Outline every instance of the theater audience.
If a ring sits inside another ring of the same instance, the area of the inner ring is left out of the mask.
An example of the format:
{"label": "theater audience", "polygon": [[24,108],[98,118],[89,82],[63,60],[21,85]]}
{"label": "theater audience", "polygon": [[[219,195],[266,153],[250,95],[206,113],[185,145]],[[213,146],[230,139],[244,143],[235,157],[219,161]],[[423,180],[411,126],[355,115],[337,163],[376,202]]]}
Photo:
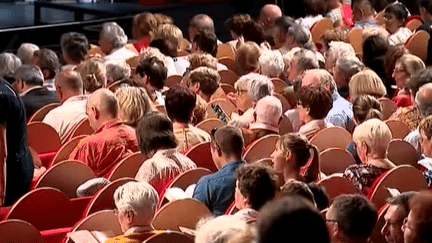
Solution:
{"label": "theater audience", "polygon": [[282,105],[279,99],[273,96],[266,96],[258,101],[254,110],[253,121],[249,125],[249,129],[242,128],[244,143],[247,146],[258,139],[271,134],[279,134],[279,124],[282,119]]}
{"label": "theater audience", "polygon": [[432,187],[432,145],[431,141],[432,135],[432,117],[428,115],[428,117],[422,120],[419,125],[418,130],[420,134],[420,146],[422,153],[422,157],[423,157],[418,163],[422,169],[422,173],[427,181],[428,187]]}
{"label": "theater audience", "polygon": [[166,96],[165,105],[168,116],[171,120],[173,122],[174,134],[177,140],[178,145],[177,148],[180,153],[185,152],[195,145],[204,142],[209,142],[211,139],[209,134],[205,131],[196,127],[191,124],[193,117],[193,113],[196,103],[196,94],[190,90],[186,88],[180,86],[176,86],[169,89],[165,94]]}
{"label": "theater audience", "polygon": [[250,73],[258,73],[259,71],[259,59],[261,51],[259,47],[256,43],[249,41],[244,43],[243,43],[238,47],[236,52],[235,55],[236,67],[237,67],[236,71],[237,75],[241,76]]}
{"label": "theater audience", "polygon": [[194,35],[194,39],[192,41],[192,47],[191,52],[194,53],[205,53],[210,54],[214,57],[216,57],[217,53],[217,46],[218,48],[217,38],[214,32],[208,31],[199,31]]}
{"label": "theater audience", "polygon": [[135,128],[140,120],[148,113],[152,111],[153,109],[151,102],[144,88],[136,87],[132,87],[127,85],[123,85],[115,91],[115,95],[119,103],[119,116],[123,121],[126,124]]}
{"label": "theater audience", "polygon": [[306,28],[298,24],[295,24],[290,27],[289,28],[287,34],[287,38],[284,45],[279,49],[283,55],[284,54],[295,47],[304,48],[309,50],[313,50],[313,46],[312,37],[310,31]]}
{"label": "theater audience", "polygon": [[27,134],[25,112],[25,108],[17,93],[12,88],[9,83],[0,78],[0,105],[1,109],[0,116],[0,206],[10,206],[23,195],[29,191],[33,177],[34,167],[27,141]]}
{"label": "theater audience", "polygon": [[327,71],[334,75],[333,70],[334,72],[334,66],[335,66],[338,59],[342,57],[355,57],[355,53],[354,49],[351,44],[343,42],[334,42],[334,41],[329,43],[329,47],[327,51],[326,56],[325,67]]}
{"label": "theater audience", "polygon": [[410,210],[409,205],[412,198],[414,196],[418,193],[416,192],[404,192],[400,194],[387,200],[389,206],[384,216],[385,223],[381,230],[381,233],[385,238],[388,243],[404,243],[404,233],[402,229],[404,219],[407,217]]}
{"label": "theater audience", "polygon": [[211,99],[211,97],[216,91],[220,85],[221,78],[219,74],[215,69],[203,66],[196,68],[190,72],[186,79],[186,84],[190,90],[197,94],[201,98],[208,103]]}
{"label": "theater audience", "polygon": [[221,216],[217,217],[210,217],[201,219],[198,223],[196,227],[195,238],[195,243],[219,243],[240,242],[235,238],[241,235],[242,237],[240,238],[241,242],[249,243],[253,243],[256,237],[255,234],[254,229],[248,225],[245,221],[239,218],[234,218],[230,216]]}
{"label": "theater audience", "polygon": [[37,45],[30,43],[22,43],[18,49],[17,51],[17,55],[20,60],[21,60],[22,64],[30,64],[30,61],[33,57],[35,51],[40,49],[39,48]]}
{"label": "theater audience", "polygon": [[306,183],[293,179],[289,179],[281,188],[280,196],[282,197],[293,196],[298,196],[308,200],[308,201],[314,205],[316,205],[314,198],[314,195]]}
{"label": "theater audience", "polygon": [[284,68],[285,70],[283,57],[279,51],[275,51],[267,50],[269,51],[265,51],[261,52],[261,54],[259,58],[260,68],[260,73],[270,78],[278,78],[284,70]]}
{"label": "theater audience", "polygon": [[54,84],[54,79],[59,71],[61,66],[57,55],[54,51],[50,50],[51,49],[42,48],[42,49],[34,51],[33,56],[30,60],[30,64],[34,64],[40,68],[43,74],[44,78],[44,86],[45,86],[51,91],[55,91],[56,89],[55,82]]}
{"label": "theater audience", "polygon": [[116,189],[113,196],[116,209],[117,217],[124,235],[117,236],[109,239],[105,243],[116,243],[120,242],[139,243],[144,241],[151,236],[158,233],[151,224],[158,205],[158,195],[156,191],[152,186],[145,182],[129,182]]}
{"label": "theater audience", "polygon": [[[310,50],[294,48],[289,52],[294,52],[290,61],[287,65],[286,72],[286,79],[289,84],[294,84],[294,82],[300,78],[302,78],[306,71],[312,69],[319,69],[319,63],[317,58],[314,52]],[[286,54],[286,56],[290,54]]]}
{"label": "theater audience", "polygon": [[0,54],[0,76],[11,84],[15,81],[14,78],[14,74],[17,68],[22,64],[20,59],[15,55],[11,53],[4,52]]}
{"label": "theater audience", "polygon": [[353,3],[352,7],[353,13],[354,27],[359,27],[364,28],[368,26],[374,27],[378,27],[380,26],[378,22],[376,21],[375,16],[375,11],[370,1],[368,0],[359,0],[354,2]]}
{"label": "theater audience", "polygon": [[287,38],[288,29],[295,23],[293,18],[286,16],[281,16],[275,20],[274,40],[275,42],[273,49],[278,49],[282,47],[285,43]]}
{"label": "theater audience", "polygon": [[357,57],[347,57],[341,56],[343,57],[338,58],[333,69],[333,75],[337,88],[338,92],[343,98],[348,99],[350,98],[349,89],[349,84],[351,77],[362,70],[364,66],[361,62]]}
{"label": "theater audience", "polygon": [[318,210],[307,200],[297,196],[291,196],[276,200],[275,200],[267,204],[260,210],[258,220],[257,218],[258,243],[277,242],[288,237],[296,241],[313,243],[312,242],[330,243],[330,240],[325,221]]}
{"label": "theater audience", "polygon": [[43,75],[40,69],[36,65],[32,65],[24,64],[17,68],[14,77],[15,81],[13,85],[16,90],[20,95],[25,107],[26,115],[27,120],[38,110],[44,106],[53,103],[60,103],[55,93],[51,92],[45,87],[43,87]]}
{"label": "theater audience", "polygon": [[102,51],[105,56],[103,57],[104,61],[110,61],[114,60],[123,61],[137,55],[136,53],[131,51],[126,48],[126,43],[127,45],[128,38],[123,29],[115,22],[107,22],[102,25],[102,29],[100,33],[98,43]]}
{"label": "theater audience", "polygon": [[219,65],[219,64],[217,61],[217,59],[209,54],[201,53],[194,53],[190,55],[189,56],[189,61],[190,65],[189,67],[189,71],[193,71],[195,69],[199,67],[207,67],[216,70]]}
{"label": "theater audience", "polygon": [[62,143],[66,142],[68,137],[75,127],[83,120],[87,118],[86,110],[87,96],[84,95],[83,84],[81,77],[78,72],[66,70],[60,72],[55,79],[56,93],[61,105],[48,112],[46,116],[44,117],[43,122],[53,127],[59,135]]}
{"label": "theater audience", "polygon": [[187,157],[176,150],[177,142],[173,130],[173,125],[171,121],[166,115],[155,112],[151,112],[143,117],[138,124],[136,131],[139,149],[146,159],[139,169],[135,177],[135,180],[147,182],[153,186],[160,195],[162,193],[166,185],[179,174],[188,170],[196,168],[196,164]]}
{"label": "theater audience", "polygon": [[271,155],[273,166],[276,171],[277,172],[282,174],[286,184],[291,179],[306,182],[306,183],[316,181],[319,177],[320,170],[319,161],[319,155],[317,147],[309,143],[305,136],[297,133],[288,133],[278,139],[274,152]]}
{"label": "theater audience", "polygon": [[424,243],[430,243],[432,238],[432,233],[430,230],[432,226],[432,211],[431,207],[432,203],[432,193],[429,191],[423,191],[413,197],[410,203],[410,211],[407,218],[405,218],[402,227],[403,232],[404,230],[404,243],[413,243],[417,242]]}
{"label": "theater audience", "polygon": [[153,38],[158,25],[157,20],[153,14],[148,12],[144,12],[134,16],[132,26],[132,30],[133,38],[137,41],[133,44],[136,49],[139,52],[149,46],[150,43]]}
{"label": "theater audience", "polygon": [[225,44],[229,44],[235,51],[237,48],[238,39],[242,36],[243,36],[243,27],[246,22],[252,21],[251,17],[249,14],[241,13],[238,13],[234,14],[229,18],[225,21],[225,29],[229,31],[230,33],[230,37],[233,39]]}
{"label": "theater audience", "polygon": [[[385,56],[389,49],[389,45],[387,41],[381,36],[377,33],[373,33],[373,34],[363,39],[362,56],[362,61],[365,65],[367,67],[374,71],[380,78],[386,77],[385,70]],[[364,34],[368,31],[364,31],[363,36]]]}
{"label": "theater audience", "polygon": [[339,243],[362,242],[366,243],[371,235],[377,221],[377,210],[373,204],[364,197],[360,195],[342,195],[335,198],[327,212],[325,217],[331,240],[332,243]]}
{"label": "theater audience", "polygon": [[357,190],[367,196],[369,189],[377,178],[383,173],[396,167],[387,157],[387,150],[392,137],[390,130],[386,124],[378,119],[374,118],[375,119],[370,119],[357,126],[353,134],[353,139],[355,143],[357,153],[362,163],[349,166],[344,172],[343,176],[353,183]]}
{"label": "theater audience", "polygon": [[84,34],[75,32],[69,32],[62,35],[60,40],[60,44],[62,53],[63,60],[65,64],[62,68],[63,70],[67,69],[74,70],[76,66],[83,62],[87,58],[87,53],[90,47],[87,37]]}
{"label": "theater audience", "polygon": [[79,72],[83,81],[84,89],[85,93],[90,94],[98,89],[107,87],[107,72],[105,63],[100,59],[93,58],[83,62],[79,68]]}
{"label": "theater audience", "polygon": [[169,49],[173,51],[174,58],[167,56],[168,59],[172,58],[174,65],[176,74],[183,75],[186,71],[189,65],[189,63],[185,57],[176,57],[178,53],[182,48],[183,38],[182,32],[177,26],[169,24],[158,26],[155,36],[155,39],[160,39],[168,41],[168,43],[172,45]]}
{"label": "theater audience", "polygon": [[120,81],[127,83],[131,80],[128,79],[131,77],[131,68],[126,62],[120,61],[122,62],[116,61],[110,61],[105,63],[106,68],[106,72],[107,86],[115,82]]}
{"label": "theater audience", "polygon": [[195,40],[195,35],[199,32],[208,32],[206,31],[213,33],[215,32],[213,20],[207,15],[205,14],[197,14],[190,20],[188,29],[188,33],[189,39],[191,42]]}
{"label": "theater audience", "polygon": [[405,22],[409,14],[408,10],[406,8],[403,4],[399,2],[395,2],[388,5],[384,10],[385,28],[386,26],[387,31],[391,34],[388,38],[388,43],[393,46],[400,44],[404,44],[406,41],[412,34],[411,30],[405,27]]}
{"label": "theater audience", "polygon": [[349,86],[349,91],[352,101],[358,96],[365,95],[370,95],[376,98],[384,97],[387,93],[386,88],[380,77],[372,70],[368,69],[359,72],[353,76],[352,76],[348,86]]}
{"label": "theater audience", "polygon": [[329,203],[330,201],[328,195],[324,186],[316,184],[315,182],[311,182],[307,184],[309,188],[313,194],[314,198],[314,200],[319,211],[320,210],[321,211],[329,207]]}
{"label": "theater audience", "polygon": [[136,69],[136,75],[134,81],[139,87],[145,88],[150,99],[155,105],[159,104],[164,106],[165,102],[164,98],[162,95],[161,91],[165,84],[167,77],[167,69],[162,60],[156,57],[149,56],[140,61]]}
{"label": "theater audience", "polygon": [[243,138],[240,129],[230,126],[226,126],[213,130],[211,134],[211,152],[214,163],[219,170],[216,173],[202,177],[197,181],[193,194],[193,198],[203,202],[209,209],[213,215],[218,216],[224,214],[230,205],[234,200],[236,181],[234,177],[234,173],[237,168],[244,163],[242,157],[244,148],[243,143]]}
{"label": "theater audience", "polygon": [[[273,38],[275,31],[275,22],[278,18],[283,16],[282,11],[278,5],[274,4],[265,4],[261,9],[259,15],[257,19],[257,24],[264,30],[265,34],[265,39],[270,40],[270,42],[274,42]],[[242,34],[244,34],[248,31],[246,31]],[[269,43],[272,44],[274,43]]]}

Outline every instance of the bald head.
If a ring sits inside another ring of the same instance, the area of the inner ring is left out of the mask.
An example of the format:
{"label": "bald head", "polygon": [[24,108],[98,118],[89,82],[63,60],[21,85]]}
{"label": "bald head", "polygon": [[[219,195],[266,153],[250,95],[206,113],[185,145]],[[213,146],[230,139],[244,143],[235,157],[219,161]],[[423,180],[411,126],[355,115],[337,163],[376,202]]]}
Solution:
{"label": "bald head", "polygon": [[258,21],[263,27],[271,27],[274,23],[276,19],[282,16],[282,12],[278,5],[272,4],[267,4],[261,9]]}
{"label": "bald head", "polygon": [[56,92],[59,99],[62,103],[71,97],[79,95],[83,95],[83,82],[79,73],[74,71],[68,70],[64,71],[62,71],[58,73],[55,79]]}
{"label": "bald head", "polygon": [[306,71],[302,79],[302,86],[311,86],[323,88],[327,90],[332,93],[336,88],[336,84],[331,74],[327,71],[323,69],[311,69]]}
{"label": "bald head", "polygon": [[258,101],[255,108],[256,120],[256,122],[270,126],[277,132],[278,132],[278,126],[282,116],[282,105],[279,99],[273,96],[266,96]]}
{"label": "bald head", "polygon": [[119,106],[118,101],[113,92],[108,89],[99,89],[90,95],[90,96],[88,100],[88,106],[97,108],[101,114],[102,117],[106,117],[110,119],[116,118],[118,116]]}

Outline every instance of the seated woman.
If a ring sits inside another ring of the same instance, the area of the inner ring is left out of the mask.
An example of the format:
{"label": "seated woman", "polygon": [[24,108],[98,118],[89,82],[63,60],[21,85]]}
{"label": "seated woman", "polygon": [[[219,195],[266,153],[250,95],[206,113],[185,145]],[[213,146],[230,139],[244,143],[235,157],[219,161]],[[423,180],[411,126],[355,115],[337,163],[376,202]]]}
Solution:
{"label": "seated woman", "polygon": [[319,153],[317,147],[309,143],[305,136],[295,133],[289,133],[279,138],[274,151],[271,155],[273,166],[277,173],[283,173],[284,181],[287,182],[291,179],[302,181],[307,183],[309,182],[316,181],[319,177],[320,170],[319,167]]}
{"label": "seated woman", "polygon": [[406,86],[406,84],[413,75],[418,71],[425,68],[425,64],[419,57],[409,54],[404,54],[396,63],[392,76],[396,82],[398,90],[392,100],[399,107],[406,107],[413,106],[414,102],[411,97],[411,94]]}
{"label": "seated woman", "polygon": [[386,96],[387,92],[386,88],[380,77],[373,71],[369,69],[364,70],[359,72],[352,77],[349,83],[349,91],[352,101],[358,96],[365,95],[370,95],[376,98],[380,98]]}
{"label": "seated woman", "polygon": [[144,116],[138,124],[136,130],[138,145],[146,160],[141,166],[135,178],[136,180],[148,182],[150,184],[157,190],[160,195],[165,186],[177,175],[185,171],[196,168],[195,163],[185,156],[177,151],[177,142],[173,130],[173,125],[169,118],[165,115],[157,112],[153,112]]}
{"label": "seated woman", "polygon": [[327,127],[327,125],[324,120],[333,105],[331,94],[327,91],[323,89],[315,87],[301,87],[298,93],[299,102],[298,106],[300,119],[303,125],[299,128],[299,133],[307,137],[307,139],[310,139],[317,133],[321,130]]}
{"label": "seated woman", "polygon": [[404,44],[407,40],[412,34],[411,30],[405,27],[405,22],[408,16],[409,12],[403,4],[399,2],[395,2],[390,4],[385,8],[384,12],[385,26],[387,30],[391,35],[388,38],[388,43],[393,46],[400,44]]}
{"label": "seated woman", "polygon": [[380,120],[375,118],[366,121],[355,128],[353,135],[353,139],[356,145],[357,154],[362,162],[360,165],[352,165],[347,168],[344,173],[343,176],[352,182],[359,192],[367,195],[369,189],[373,183],[380,175],[389,170],[396,167],[391,161],[387,159],[387,149],[392,138],[390,130],[386,124]]}
{"label": "seated woman", "polygon": [[147,12],[143,12],[134,16],[133,21],[132,31],[134,39],[138,41],[133,44],[137,51],[139,52],[149,46],[150,43],[153,38],[154,35],[158,24],[156,19],[154,15],[151,13]]}
{"label": "seated woman", "polygon": [[86,61],[81,64],[78,68],[83,82],[85,93],[89,94],[100,88],[106,87],[107,83],[106,66],[102,59],[93,58]]}
{"label": "seated woman", "polygon": [[152,103],[146,92],[144,88],[137,87],[133,87],[125,85],[126,86],[122,86],[116,90],[115,95],[119,102],[119,116],[124,122],[126,124],[135,128],[137,124],[145,115],[153,110]]}

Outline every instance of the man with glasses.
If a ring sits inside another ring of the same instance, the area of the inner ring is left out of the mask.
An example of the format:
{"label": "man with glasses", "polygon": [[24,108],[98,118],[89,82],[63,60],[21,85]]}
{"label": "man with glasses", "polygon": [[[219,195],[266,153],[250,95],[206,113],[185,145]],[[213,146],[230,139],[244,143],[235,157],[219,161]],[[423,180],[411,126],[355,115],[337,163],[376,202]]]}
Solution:
{"label": "man with glasses", "polygon": [[403,220],[402,230],[404,233],[404,243],[431,243],[432,241],[432,192],[428,191],[422,191],[414,196],[410,204],[410,211],[407,217]]}
{"label": "man with glasses", "polygon": [[234,200],[234,195],[236,184],[236,180],[234,176],[236,169],[243,163],[242,158],[244,147],[243,138],[240,129],[232,126],[225,126],[211,131],[211,153],[214,162],[219,171],[213,174],[202,177],[197,183],[193,194],[193,198],[197,199],[205,204],[215,216],[223,215],[230,205]]}
{"label": "man with glasses", "polygon": [[326,220],[330,238],[332,243],[358,243],[362,242],[366,243],[371,235],[377,220],[377,211],[374,205],[363,196],[359,195],[341,195],[334,199],[326,214]]}

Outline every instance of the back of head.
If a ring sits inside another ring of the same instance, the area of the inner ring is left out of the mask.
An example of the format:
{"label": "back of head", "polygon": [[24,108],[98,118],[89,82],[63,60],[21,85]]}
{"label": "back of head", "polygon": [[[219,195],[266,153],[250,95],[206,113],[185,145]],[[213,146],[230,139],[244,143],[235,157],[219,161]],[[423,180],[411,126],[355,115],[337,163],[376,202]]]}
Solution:
{"label": "back of head", "polygon": [[201,219],[198,223],[196,229],[195,239],[195,243],[226,243],[231,242],[230,239],[238,234],[248,230],[248,226],[245,221],[235,217],[225,216],[220,216],[215,218],[211,217]]}
{"label": "back of head", "polygon": [[216,57],[218,44],[217,43],[217,38],[214,32],[208,31],[200,31],[198,32],[197,32],[193,40],[193,41],[202,52],[210,54],[214,57]]}
{"label": "back of head", "polygon": [[411,211],[410,212],[410,216],[411,214],[413,219],[410,223],[412,222],[415,233],[417,240],[416,242],[420,242],[429,243],[432,241],[432,231],[430,230],[432,227],[432,192],[428,191],[422,191],[413,197],[410,206]]}
{"label": "back of head", "polygon": [[148,12],[144,12],[134,16],[133,21],[133,34],[135,39],[138,40],[145,36],[148,36],[153,37],[156,30],[158,24],[157,20],[153,14]]}
{"label": "back of head", "polygon": [[316,184],[315,182],[311,182],[307,184],[310,190],[312,191],[317,208],[321,211],[329,207],[329,199],[328,195],[324,186]]}
{"label": "back of head", "polygon": [[191,19],[189,23],[189,27],[196,28],[197,31],[209,31],[214,33],[215,32],[213,20],[207,15],[205,14],[199,14],[197,15],[196,15]]}
{"label": "back of head", "polygon": [[0,77],[2,77],[9,81],[11,83],[13,82],[13,78],[16,70],[22,64],[20,59],[15,55],[11,53],[5,53],[5,52],[0,54]]}
{"label": "back of head", "polygon": [[37,86],[42,86],[43,84],[44,78],[42,72],[38,66],[31,64],[24,64],[17,68],[17,69],[14,76],[15,80],[20,80],[24,82],[24,84],[30,87]]}
{"label": "back of head", "polygon": [[380,103],[375,97],[368,95],[360,95],[362,96],[357,96],[353,101],[353,109],[354,117],[360,125],[362,123],[366,120],[373,118],[381,119],[382,115],[382,108]]}
{"label": "back of head", "polygon": [[207,67],[212,69],[217,70],[217,63],[218,63],[216,58],[209,54],[203,53],[193,53],[189,55],[189,64],[190,62],[189,70],[191,71],[199,67]]}
{"label": "back of head", "polygon": [[140,75],[141,77],[145,77],[149,78],[150,85],[158,89],[162,89],[164,86],[166,81],[167,75],[167,69],[162,61],[155,57],[148,57],[139,62],[139,63],[136,69],[136,73]]}
{"label": "back of head", "polygon": [[90,46],[87,38],[84,34],[75,32],[69,32],[62,35],[60,40],[60,44],[62,52],[64,56],[65,57],[75,63],[79,63],[83,61],[84,61]]}
{"label": "back of head", "polygon": [[432,83],[428,83],[422,86],[421,86],[415,97],[415,101],[419,109],[422,116],[425,117],[432,115]]}
{"label": "back of head", "polygon": [[173,130],[173,125],[170,119],[165,115],[161,113],[155,112],[151,112],[144,116],[138,123],[136,130],[137,142],[142,154],[149,158],[156,152],[160,149],[177,148],[177,142]]}
{"label": "back of head", "polygon": [[349,81],[353,75],[359,72],[363,69],[364,65],[363,64],[357,57],[353,56],[343,56],[339,58],[338,58],[334,66],[338,69],[339,73],[346,83],[349,83]]}
{"label": "back of head", "polygon": [[293,56],[293,60],[296,60],[297,64],[297,69],[299,70],[303,70],[318,69],[319,67],[319,62],[316,55],[313,51],[307,49],[301,48],[301,49],[295,52]]}
{"label": "back of head", "polygon": [[122,80],[128,79],[131,75],[131,67],[124,61],[107,61],[109,62],[105,62],[107,83],[111,83]]}
{"label": "back of head", "polygon": [[220,80],[221,78],[219,74],[215,69],[207,67],[198,67],[190,72],[189,77],[189,79],[192,84],[198,82],[200,85],[200,90],[204,95],[209,96],[213,95],[219,87],[220,85]]}
{"label": "back of head", "polygon": [[177,26],[170,24],[163,24],[165,25],[158,26],[157,31],[155,37],[155,39],[164,39],[169,41],[177,50],[181,47],[183,40],[183,36],[181,31]]}
{"label": "back of head", "polygon": [[279,51],[275,51],[270,50],[266,51],[263,51],[259,57],[260,67],[261,74],[266,76],[270,78],[276,78],[280,76],[280,75],[284,70],[285,69],[284,62],[282,55]]}
{"label": "back of head", "polygon": [[266,4],[261,8],[260,13],[258,19],[258,21],[262,26],[267,28],[272,26],[274,23],[275,19],[282,16],[282,11],[278,5],[272,4]]}
{"label": "back of head", "polygon": [[370,1],[371,0],[358,0],[353,3],[353,11],[355,8],[355,11],[361,11],[364,16],[371,16],[375,14],[375,11]]}
{"label": "back of head", "polygon": [[34,58],[35,56],[38,60],[38,65],[42,71],[47,70],[51,73],[50,74],[48,78],[50,79],[54,78],[57,73],[60,69],[60,63],[57,54],[53,51],[49,49],[43,48],[44,49],[36,50],[34,53]]}
{"label": "back of head", "polygon": [[80,67],[79,71],[84,84],[84,89],[88,92],[90,93],[95,91],[96,90],[106,86],[107,82],[106,71],[106,66],[102,59],[89,59],[81,64]]}
{"label": "back of head", "polygon": [[359,72],[352,77],[349,83],[349,91],[350,95],[354,98],[361,95],[371,95],[378,98],[385,96],[387,92],[384,84],[379,76],[373,71],[369,69],[364,70]]}
{"label": "back of head", "polygon": [[301,85],[304,86],[309,86],[318,87],[322,89],[328,90],[331,94],[332,93],[336,90],[336,84],[334,80],[332,75],[326,70],[322,69],[310,69],[305,72],[305,73],[301,81]]}
{"label": "back of head", "polygon": [[410,90],[411,94],[415,97],[419,89],[424,85],[428,83],[432,83],[432,69],[431,67],[427,67],[427,68],[420,70],[410,78],[406,85],[409,90]]}
{"label": "back of head", "polygon": [[280,120],[282,116],[282,105],[279,99],[273,96],[266,96],[258,101],[255,108],[256,120],[257,123],[265,124],[275,128],[277,128],[279,124]]}
{"label": "back of head", "polygon": [[152,15],[156,18],[158,27],[159,25],[168,24],[173,24],[174,22],[173,18],[167,15],[160,13],[155,13]]}
{"label": "back of head", "polygon": [[171,57],[176,57],[178,53],[177,47],[171,42],[167,39],[155,39],[151,41],[149,45],[150,47],[154,47],[160,50],[160,52],[166,56]]}
{"label": "back of head", "polygon": [[233,32],[238,36],[242,36],[243,34],[243,27],[245,23],[250,21],[252,20],[249,14],[238,13],[233,15],[225,21],[225,25],[226,29]]}
{"label": "back of head", "polygon": [[388,146],[392,138],[391,132],[388,126],[382,121],[373,117],[372,119],[367,120],[362,123],[356,127],[353,133],[353,139],[356,144],[360,144],[365,143],[370,149],[378,151],[378,152],[387,151]]}
{"label": "back of head", "polygon": [[421,8],[422,8],[426,10],[428,12],[426,13],[432,14],[432,2],[429,0],[420,0],[419,5],[421,10]]}
{"label": "back of head", "polygon": [[365,240],[369,238],[375,226],[377,219],[377,211],[374,205],[363,196],[359,195],[341,195],[334,199],[333,203],[330,207],[328,214],[332,214],[333,218],[330,220],[335,220],[337,223],[339,228],[344,236],[352,240],[356,239],[360,240],[361,239]]}
{"label": "back of head", "polygon": [[108,120],[109,119],[117,118],[118,117],[119,109],[119,104],[117,99],[113,92],[108,89],[102,88],[101,88],[92,93],[89,97],[88,102],[89,103],[93,104],[99,109],[101,116]]}
{"label": "back of head", "polygon": [[120,116],[128,126],[129,125],[133,127],[136,127],[137,123],[148,113],[152,110],[150,98],[149,98],[145,89],[138,87],[133,87],[124,85],[126,86],[122,86],[115,91],[115,95],[118,100],[120,109]]}
{"label": "back of head", "polygon": [[30,43],[24,43],[18,48],[17,53],[17,55],[20,59],[23,64],[29,64],[30,62],[30,60],[33,56],[35,51],[40,49],[39,48],[37,45]]}
{"label": "back of head", "polygon": [[346,31],[341,30],[343,29],[337,28],[332,28],[334,29],[326,30],[324,33],[320,38],[320,42],[322,43],[324,48],[326,48],[326,51],[329,47],[329,43],[330,43],[333,41],[348,42],[348,39]]}
{"label": "back of head", "polygon": [[237,72],[238,75],[243,75],[255,70],[259,67],[259,60],[260,54],[261,52],[259,47],[256,43],[252,42],[248,41],[250,42],[246,42],[239,47],[237,49],[235,56],[235,60],[237,64],[238,69]]}
{"label": "back of head", "polygon": [[288,35],[294,38],[296,45],[299,47],[311,50],[313,50],[313,46],[312,37],[310,31],[306,28],[301,25],[297,24],[293,24],[288,30]]}
{"label": "back of head", "polygon": [[255,43],[258,45],[259,45],[266,40],[265,32],[263,28],[260,24],[253,20],[246,22],[243,26],[243,36],[245,40],[246,41],[250,41]]}
{"label": "back of head", "polygon": [[426,139],[430,140],[432,136],[432,116],[427,116],[429,117],[424,118],[420,123],[418,127],[418,132],[419,130],[420,134],[424,134],[426,137]]}
{"label": "back of head", "polygon": [[267,202],[271,200],[275,197],[278,190],[277,179],[277,175],[270,167],[262,165],[254,164],[245,164],[236,169],[235,176],[238,183],[237,184],[241,194],[248,199],[249,206],[253,209],[258,210]]}
{"label": "back of head", "polygon": [[192,113],[195,107],[196,103],[196,94],[192,91],[187,88],[180,86],[174,86],[168,90],[165,94],[166,96],[165,101],[165,105],[167,113],[170,119],[175,122],[183,123],[187,123],[191,122],[192,117]]}
{"label": "back of head", "polygon": [[115,22],[107,22],[102,25],[102,29],[101,33],[104,37],[105,39],[111,43],[112,43],[114,49],[116,48],[120,48],[126,45],[128,38],[123,29]]}
{"label": "back of head", "polygon": [[64,90],[67,89],[72,91],[78,94],[82,94],[83,92],[83,82],[79,73],[75,71],[66,70],[64,71],[60,71],[55,80],[57,86]]}
{"label": "back of head", "polygon": [[418,57],[414,55],[410,54],[404,54],[404,55],[400,57],[400,58],[396,63],[402,64],[401,65],[404,71],[404,73],[406,73],[408,78],[409,78],[417,73],[416,72],[425,68],[425,65],[423,61]]}
{"label": "back of head", "polygon": [[315,205],[315,201],[314,196],[312,192],[306,183],[292,179],[291,179],[282,186],[281,191],[281,195],[282,197],[291,196],[297,196],[302,197],[307,200],[314,205]]}
{"label": "back of head", "polygon": [[334,41],[329,43],[329,48],[327,52],[326,62],[325,65],[327,70],[330,71],[336,63],[337,60],[342,57],[355,57],[355,53],[354,49],[351,44],[339,41]]}
{"label": "back of head", "polygon": [[370,64],[374,62],[374,59],[380,56],[384,56],[387,52],[389,48],[389,45],[387,41],[382,37],[378,35],[372,35],[368,37],[363,41],[363,46],[362,50],[363,56],[363,61],[366,66],[370,66]]}
{"label": "back of head", "polygon": [[398,206],[402,215],[401,219],[402,218],[406,218],[408,216],[410,209],[410,203],[413,197],[419,193],[414,191],[409,191],[407,192],[403,192],[400,194],[394,197],[388,199],[387,202],[390,205]]}
{"label": "back of head", "polygon": [[300,197],[292,196],[273,201],[265,205],[260,211],[257,222],[258,236],[258,242],[261,243],[280,242],[282,238],[283,240],[288,238],[294,242],[314,243],[318,242],[325,243],[330,243],[325,221],[315,207],[309,202],[307,200]]}
{"label": "back of head", "polygon": [[239,160],[242,156],[244,148],[244,143],[242,134],[239,128],[232,126],[224,126],[212,131],[211,136],[212,134],[212,142],[217,148],[221,153],[227,156],[236,156]]}

